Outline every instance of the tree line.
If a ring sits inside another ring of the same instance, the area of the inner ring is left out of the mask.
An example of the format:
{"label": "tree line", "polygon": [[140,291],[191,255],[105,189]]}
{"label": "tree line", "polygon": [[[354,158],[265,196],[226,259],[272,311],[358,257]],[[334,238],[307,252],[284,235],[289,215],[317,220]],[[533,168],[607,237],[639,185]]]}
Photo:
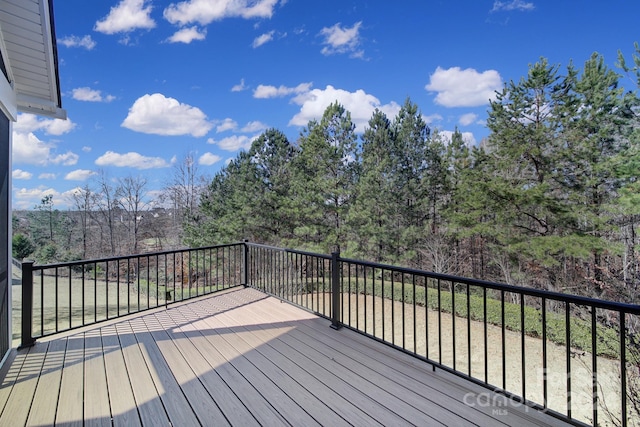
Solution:
{"label": "tree line", "polygon": [[206,185],[204,176],[200,174],[195,160],[190,153],[181,162],[174,165],[173,174],[161,192],[155,195],[150,191],[145,177],[131,175],[112,180],[104,171],[95,179],[73,192],[71,206],[65,212],[57,209],[52,195],[47,195],[30,211],[13,211],[13,256],[18,259],[28,257],[41,264],[133,254],[184,247],[182,240],[183,224],[188,223],[187,212],[193,212],[197,206],[199,193]]}
{"label": "tree line", "polygon": [[[592,55],[582,67],[552,65],[544,58],[530,66],[526,77],[506,84],[489,107],[487,125],[491,134],[477,146],[467,144],[458,130],[449,138],[429,128],[418,106],[408,98],[393,119],[376,109],[362,135],[358,136],[349,111],[336,102],[328,106],[319,120],[311,120],[294,143],[276,128],[267,130],[214,177],[201,194],[198,208],[190,212],[184,225],[185,241],[193,246],[247,239],[251,241],[323,252],[340,251],[343,256],[414,267],[444,273],[488,279],[550,290],[637,302],[638,280],[637,228],[640,214],[637,178],[640,166],[638,138],[638,96],[621,88],[621,75],[608,68],[599,54]],[[636,72],[621,61],[624,70]]]}
{"label": "tree line", "polygon": [[[131,176],[114,181],[103,175],[74,194],[74,205],[66,214],[55,209],[50,197],[21,217],[14,216],[14,254],[33,257],[40,263],[126,254],[188,246],[192,247],[246,240],[325,253],[339,251],[343,256],[551,290],[637,303],[639,277],[637,235],[640,214],[638,94],[622,89],[621,75],[608,68],[599,54],[592,55],[581,69],[550,64],[544,58],[529,67],[526,77],[506,83],[489,105],[487,126],[491,134],[477,146],[468,144],[458,130],[449,136],[430,129],[417,105],[407,98],[394,118],[376,109],[362,134],[357,135],[350,113],[338,101],[328,106],[319,120],[311,120],[294,142],[278,129],[267,130],[210,179],[203,176],[192,154],[178,163],[161,196],[151,200],[145,178]],[[636,80],[640,62],[638,53],[629,67],[620,55],[619,67]]]}

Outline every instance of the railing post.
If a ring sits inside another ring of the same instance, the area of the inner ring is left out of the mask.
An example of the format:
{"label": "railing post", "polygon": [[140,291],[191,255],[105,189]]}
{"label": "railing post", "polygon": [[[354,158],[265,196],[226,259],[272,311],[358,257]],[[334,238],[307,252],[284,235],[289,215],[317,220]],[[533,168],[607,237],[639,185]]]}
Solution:
{"label": "railing post", "polygon": [[331,285],[332,307],[331,313],[332,315],[332,321],[331,328],[338,330],[342,327],[341,320],[341,314],[340,295],[341,297],[340,281],[341,277],[339,269],[339,262],[340,252],[333,252],[331,255]]}
{"label": "railing post", "polygon": [[243,243],[242,269],[242,276],[241,281],[242,281],[241,285],[245,287],[249,286],[249,251],[248,244],[249,240],[244,238]]}
{"label": "railing post", "polygon": [[21,344],[17,349],[21,349],[33,346],[35,344],[35,340],[32,336],[33,302],[33,269],[34,261],[27,260],[22,263],[22,305],[21,320],[22,324],[21,331]]}

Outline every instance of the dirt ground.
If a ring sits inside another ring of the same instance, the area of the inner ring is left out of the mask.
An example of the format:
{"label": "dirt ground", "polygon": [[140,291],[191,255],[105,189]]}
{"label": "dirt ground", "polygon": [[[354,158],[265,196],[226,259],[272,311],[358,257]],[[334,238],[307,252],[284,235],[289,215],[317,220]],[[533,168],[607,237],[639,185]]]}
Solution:
{"label": "dirt ground", "polygon": [[[455,369],[469,375],[469,354],[471,354],[470,375],[480,380],[485,381],[485,356],[484,323],[476,321],[467,322],[467,318],[455,317],[448,313],[441,313],[418,306],[409,305],[400,302],[371,296],[343,294],[343,318],[345,322],[368,333],[454,369],[454,346],[453,339],[455,335]],[[524,373],[522,366],[522,337],[519,332],[505,331],[505,356],[503,361],[502,338],[502,328],[488,324],[486,345],[487,361],[486,379],[488,383],[541,404],[545,401],[544,394],[543,343],[541,339],[525,336],[524,345]],[[547,341],[547,407],[563,414],[567,413],[568,377],[572,386],[570,394],[572,417],[588,423],[593,419],[592,374],[593,370],[591,353],[571,350],[569,360],[571,376],[567,376],[567,348]],[[618,416],[621,410],[620,361],[597,356],[596,362],[598,387],[598,423],[603,426],[613,425],[605,407]],[[630,425],[640,425],[640,416],[631,417]],[[507,382],[503,383],[503,362]],[[470,349],[468,342],[468,330],[470,330]],[[365,319],[365,300],[367,305],[367,315]],[[392,331],[392,319],[396,326]]]}

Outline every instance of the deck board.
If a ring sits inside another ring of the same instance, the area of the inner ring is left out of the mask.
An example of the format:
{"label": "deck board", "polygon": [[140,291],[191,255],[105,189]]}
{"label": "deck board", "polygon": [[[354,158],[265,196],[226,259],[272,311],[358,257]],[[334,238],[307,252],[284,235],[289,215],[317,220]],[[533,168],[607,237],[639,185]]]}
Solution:
{"label": "deck board", "polygon": [[[385,371],[392,371],[389,367],[373,366],[372,361],[367,354],[358,354],[347,346],[342,345],[340,350],[330,346],[328,340],[323,340],[323,332],[330,334],[341,334],[323,325],[321,326],[323,330],[318,333],[310,328],[303,332],[299,327],[305,322],[300,322],[297,329],[284,338],[284,342],[308,358],[319,359],[313,355],[321,355],[326,366],[333,366],[334,373],[350,384],[360,385],[359,391],[376,400],[381,407],[388,407],[387,411],[393,411],[406,422],[410,422],[417,425],[431,425],[439,423],[446,425],[463,425],[467,421],[458,415],[432,402],[428,397],[406,387],[406,377],[397,382],[395,382],[384,376],[378,369]],[[483,425],[481,415],[479,419],[474,419],[474,424]],[[312,316],[309,323],[316,324],[321,324],[315,320]],[[283,308],[280,303],[272,309]],[[495,425],[496,421],[492,419],[490,425]],[[266,316],[267,312],[262,311],[262,315]],[[473,417],[480,415],[474,412]]]}
{"label": "deck board", "polygon": [[150,373],[161,400],[172,425],[179,426],[198,425],[198,420],[189,402],[183,392],[166,360],[160,351],[156,342],[146,328],[143,318],[139,317],[130,321],[129,323],[141,349]]}
{"label": "deck board", "polygon": [[[306,352],[304,348],[300,348],[295,341],[292,346],[288,335],[295,332],[295,323],[291,323],[285,328],[288,334],[276,333],[270,333],[272,328],[268,326],[257,325],[253,328],[269,335],[266,341],[275,341],[283,344],[279,347],[283,353],[293,357],[299,356],[300,363],[308,368],[310,373],[314,371],[315,375],[300,376],[305,380],[306,387],[315,391],[318,384],[322,378],[330,378],[327,382],[340,392],[340,396],[347,402],[353,400],[357,402],[356,406],[363,405],[369,408],[368,412],[372,418],[384,425],[396,425],[408,422],[400,415],[386,409],[378,403],[383,399],[376,400],[370,389],[366,394],[356,386],[359,379],[355,378],[350,372],[337,369],[331,369],[330,364],[319,362],[317,354]],[[269,317],[260,316],[260,310],[254,310],[250,313],[254,323],[258,319],[268,319]],[[344,414],[349,422],[355,422],[351,418],[355,415],[345,410]],[[393,400],[393,396],[383,392],[383,396]],[[419,425],[423,425],[426,417],[422,416]],[[224,318],[224,314],[215,317]],[[310,319],[316,316],[309,316]],[[377,393],[378,398],[380,393]]]}
{"label": "deck board", "polygon": [[169,335],[162,329],[162,325],[156,316],[148,316],[143,319],[150,332],[155,344],[167,363],[167,367],[170,369],[183,392],[185,397],[201,423],[209,422],[215,425],[228,425],[228,421],[218,407],[209,403],[212,399],[204,386],[199,380]]}
{"label": "deck board", "polygon": [[85,333],[84,337],[85,341],[84,366],[85,366],[84,381],[84,387],[85,391],[84,400],[84,417],[86,426],[111,426],[111,418],[108,389],[105,368],[104,358],[101,335],[99,330],[93,330]]}
{"label": "deck board", "polygon": [[[299,322],[299,331],[305,331],[317,341],[324,344],[319,347],[322,352],[322,346],[337,346],[342,351],[347,351],[350,358],[360,361],[361,365],[370,368],[374,374],[385,373],[392,378],[397,376],[397,382],[416,390],[423,389],[425,399],[433,401],[445,408],[457,407],[456,413],[476,425],[485,426],[506,425],[530,426],[545,425],[555,425],[562,426],[566,423],[533,410],[513,411],[497,411],[501,414],[496,417],[496,407],[490,404],[476,405],[472,408],[464,403],[466,394],[471,393],[475,396],[483,397],[487,395],[486,389],[446,373],[447,379],[445,388],[440,381],[431,381],[436,376],[429,365],[411,356],[379,343],[363,335],[347,331],[340,333],[327,328],[319,322],[312,319]],[[268,310],[278,309],[293,315],[296,308],[273,299],[260,306],[258,310]],[[422,372],[424,375],[416,375],[416,371]],[[495,401],[502,402],[502,398]]]}
{"label": "deck board", "polygon": [[117,427],[133,427],[141,425],[139,415],[135,403],[135,399],[127,371],[123,354],[115,327],[110,326],[100,328],[103,350],[106,377],[109,396],[109,402],[111,410],[113,425]]}
{"label": "deck board", "polygon": [[42,343],[38,342],[34,346],[46,346],[47,350],[44,362],[33,397],[31,408],[37,408],[37,410],[31,410],[28,415],[26,426],[34,426],[53,425],[55,421],[62,371],[61,367],[64,359],[64,355],[66,348],[67,339],[58,339],[58,340]]}
{"label": "deck board", "polygon": [[215,332],[202,325],[202,319],[186,310],[173,313],[184,331],[197,348],[201,349],[201,353],[212,367],[217,371],[225,382],[248,408],[259,424],[276,426],[286,424],[286,420],[243,374],[220,353]]}
{"label": "deck board", "polygon": [[202,354],[203,349],[196,346],[182,331],[180,326],[174,323],[171,317],[162,312],[158,314],[158,318],[163,325],[167,328],[166,332],[177,345],[180,352],[193,371],[194,374],[203,385],[217,406],[219,407],[223,414],[228,414],[228,417],[233,418],[238,425],[246,426],[250,427],[259,425],[257,421],[228,385]]}
{"label": "deck board", "polygon": [[75,331],[41,340],[34,347],[16,352],[0,372],[0,425],[112,425],[116,426],[201,425],[281,426],[290,425],[370,426],[375,425],[520,425],[525,426],[564,425],[548,415],[493,411],[494,407],[473,407],[464,403],[465,394],[487,391],[442,372],[433,372],[430,366],[417,359],[347,329],[336,331],[329,328],[329,321],[251,289],[237,288]]}
{"label": "deck board", "polygon": [[47,344],[32,347],[29,356],[22,365],[18,376],[25,379],[15,383],[7,400],[6,405],[0,417],[0,426],[13,424],[24,425],[26,421],[33,398],[38,379],[46,356]]}
{"label": "deck board", "polygon": [[[371,356],[373,349],[363,346],[357,347],[358,340],[350,336],[347,340],[344,334],[330,330],[317,328],[317,322],[301,322],[300,327],[290,336],[299,340],[316,352],[334,360],[347,369],[396,396],[400,396],[405,403],[431,415],[447,425],[453,425],[471,421],[480,426],[496,426],[496,420],[492,417],[467,406],[463,405],[453,416],[447,408],[451,405],[451,397],[443,394],[428,384],[421,383],[412,376],[403,374],[400,370],[397,361],[392,366],[382,363]],[[423,394],[425,390],[432,390],[428,395]]]}
{"label": "deck board", "polygon": [[83,412],[84,388],[84,337],[82,333],[67,338],[67,342],[64,360],[55,422],[59,424],[72,427],[75,426],[82,426],[84,418]]}
{"label": "deck board", "polygon": [[150,372],[146,364],[145,359],[128,322],[124,322],[116,325],[115,329],[121,346],[125,363],[127,374],[132,390],[135,402],[141,421],[143,425],[169,425],[169,419],[167,415],[160,399]]}
{"label": "deck board", "polygon": [[4,410],[9,399],[14,386],[19,377],[20,370],[26,359],[31,349],[25,349],[17,353],[13,350],[9,357],[9,358],[0,371],[1,378],[0,379],[0,411],[4,411]]}
{"label": "deck board", "polygon": [[[278,388],[274,389],[268,382],[266,393],[271,389],[275,390],[276,402],[282,401],[287,402],[295,401],[296,405],[279,405],[278,410],[287,420],[295,425],[312,425],[316,423],[335,426],[348,425],[345,421],[332,411],[319,399],[312,393],[290,377],[279,365],[279,359],[269,360],[257,350],[255,346],[249,344],[244,340],[242,330],[231,328],[226,325],[223,319],[229,314],[221,312],[219,316],[208,316],[205,321],[208,326],[215,329],[222,338],[229,345],[225,348],[234,359],[242,360],[242,363],[249,363],[255,367],[250,370],[262,372],[265,380],[270,381]],[[246,322],[252,320],[242,316],[238,319]]]}

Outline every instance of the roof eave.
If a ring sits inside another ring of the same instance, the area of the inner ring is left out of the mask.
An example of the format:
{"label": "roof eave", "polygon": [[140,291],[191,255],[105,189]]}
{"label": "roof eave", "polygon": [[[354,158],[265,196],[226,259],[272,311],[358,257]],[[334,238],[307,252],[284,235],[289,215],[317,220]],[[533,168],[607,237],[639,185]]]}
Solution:
{"label": "roof eave", "polygon": [[[24,81],[25,76],[16,73],[11,62],[11,55],[4,41],[6,36],[1,26],[2,34],[2,41],[0,45],[7,68],[8,78],[15,94],[15,107],[18,112],[29,113],[53,118],[66,119],[68,114],[62,107],[58,61],[58,57],[53,8],[53,0],[31,0],[36,2],[39,16],[40,35],[43,48],[42,57],[45,65],[38,72],[43,78],[40,82],[42,88],[47,87],[46,95],[40,90],[34,90],[30,76]],[[15,0],[10,0],[9,3],[15,4]],[[11,7],[15,10],[15,6]]]}
{"label": "roof eave", "polygon": [[60,106],[53,103],[44,102],[42,99],[30,97],[25,95],[18,94],[16,98],[18,111],[24,113],[29,113],[54,118],[65,120],[67,119],[67,111],[60,107]]}

